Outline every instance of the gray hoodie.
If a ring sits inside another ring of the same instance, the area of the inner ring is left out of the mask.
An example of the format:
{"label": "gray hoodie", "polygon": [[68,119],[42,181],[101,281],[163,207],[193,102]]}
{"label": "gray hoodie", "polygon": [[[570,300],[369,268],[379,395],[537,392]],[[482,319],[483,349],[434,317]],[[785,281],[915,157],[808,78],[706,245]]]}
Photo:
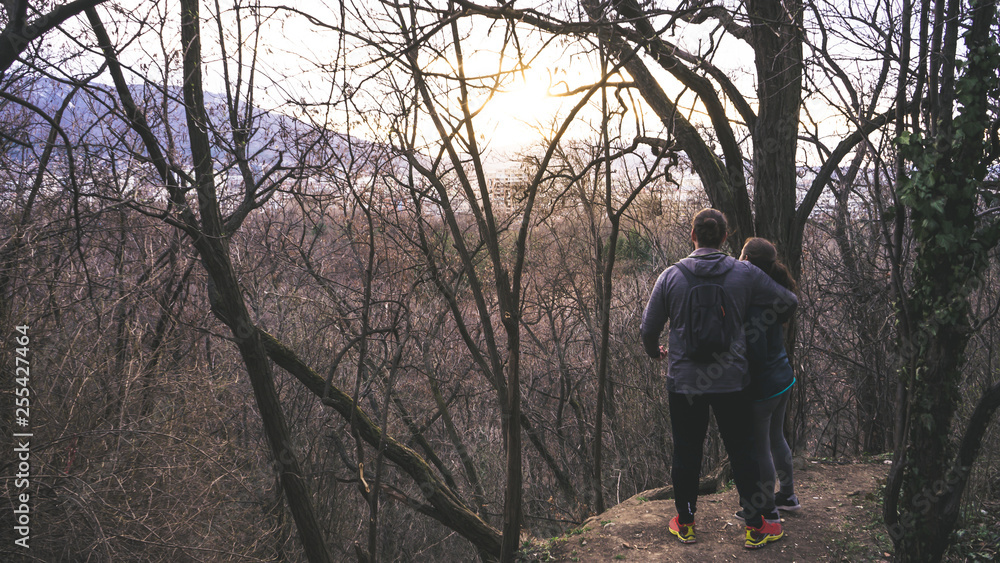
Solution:
{"label": "gray hoodie", "polygon": [[[642,318],[641,335],[646,354],[654,358],[659,357],[659,337],[665,325],[669,320],[667,388],[671,392],[687,394],[739,392],[750,383],[745,352],[746,348],[745,333],[740,331],[729,352],[708,363],[697,362],[686,356],[686,342],[684,336],[686,315],[684,309],[688,291],[688,282],[676,266],[670,266],[661,273],[656,282]],[[736,313],[737,326],[744,326],[748,309],[752,304],[761,307],[779,323],[790,318],[797,306],[797,297],[749,262],[742,262],[715,249],[699,248],[681,261],[697,276],[719,276],[732,268],[722,285],[732,302],[726,314]]]}

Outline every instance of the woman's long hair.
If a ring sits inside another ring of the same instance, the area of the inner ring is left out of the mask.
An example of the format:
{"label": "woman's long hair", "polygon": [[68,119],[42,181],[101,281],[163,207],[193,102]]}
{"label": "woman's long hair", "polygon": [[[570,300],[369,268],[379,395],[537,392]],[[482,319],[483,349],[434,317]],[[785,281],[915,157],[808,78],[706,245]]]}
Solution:
{"label": "woman's long hair", "polygon": [[756,237],[747,238],[741,253],[748,261],[762,270],[778,283],[793,292],[797,291],[797,285],[788,268],[778,260],[775,246],[767,239]]}

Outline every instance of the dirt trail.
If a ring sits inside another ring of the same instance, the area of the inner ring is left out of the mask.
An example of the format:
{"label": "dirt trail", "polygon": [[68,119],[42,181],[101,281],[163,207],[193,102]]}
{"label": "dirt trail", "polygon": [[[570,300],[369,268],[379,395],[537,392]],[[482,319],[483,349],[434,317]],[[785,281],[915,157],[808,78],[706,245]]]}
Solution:
{"label": "dirt trail", "polygon": [[668,521],[676,514],[672,500],[650,501],[636,496],[587,521],[582,527],[559,538],[540,543],[535,555],[540,560],[558,561],[599,562],[630,561],[634,562],[789,561],[806,563],[818,561],[872,561],[889,560],[873,537],[882,532],[876,499],[887,473],[888,465],[876,463],[836,464],[812,461],[804,463],[796,472],[796,492],[804,509],[795,513],[783,515],[785,537],[757,551],[743,548],[744,524],[733,516],[739,505],[735,489],[699,497],[696,525],[697,544],[681,545],[667,530]]}

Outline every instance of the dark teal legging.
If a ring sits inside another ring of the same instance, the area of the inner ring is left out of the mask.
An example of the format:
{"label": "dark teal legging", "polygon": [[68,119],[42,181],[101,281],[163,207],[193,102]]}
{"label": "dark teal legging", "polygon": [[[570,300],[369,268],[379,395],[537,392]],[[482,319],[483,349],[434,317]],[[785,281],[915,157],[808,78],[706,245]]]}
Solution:
{"label": "dark teal legging", "polygon": [[753,456],[757,461],[761,477],[762,492],[771,495],[773,500],[775,481],[779,484],[780,493],[786,498],[794,493],[792,453],[784,435],[783,426],[789,394],[786,390],[784,393],[766,400],[754,402],[752,408],[755,427],[754,434],[754,449]]}

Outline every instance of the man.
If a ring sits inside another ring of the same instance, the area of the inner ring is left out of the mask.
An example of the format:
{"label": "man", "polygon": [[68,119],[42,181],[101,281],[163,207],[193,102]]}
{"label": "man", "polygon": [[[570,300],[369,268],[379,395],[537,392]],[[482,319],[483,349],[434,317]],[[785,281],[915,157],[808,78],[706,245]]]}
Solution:
{"label": "man", "polygon": [[[745,355],[746,341],[743,326],[748,308],[752,305],[763,307],[781,321],[790,317],[797,305],[797,297],[750,263],[739,261],[719,250],[727,239],[727,223],[722,213],[714,209],[705,209],[696,214],[692,222],[691,239],[696,249],[689,256],[663,271],[657,280],[643,315],[641,332],[644,348],[650,357],[658,359],[668,358],[667,386],[674,445],[672,476],[677,514],[670,522],[669,529],[683,543],[695,543],[694,525],[699,477],[710,407],[714,415],[730,461],[746,519],[746,547],[752,550],[781,539],[783,531],[773,503],[758,491],[759,467],[752,457],[752,403],[743,390],[750,383]],[[667,349],[659,345],[659,337],[667,321],[670,325]]]}

